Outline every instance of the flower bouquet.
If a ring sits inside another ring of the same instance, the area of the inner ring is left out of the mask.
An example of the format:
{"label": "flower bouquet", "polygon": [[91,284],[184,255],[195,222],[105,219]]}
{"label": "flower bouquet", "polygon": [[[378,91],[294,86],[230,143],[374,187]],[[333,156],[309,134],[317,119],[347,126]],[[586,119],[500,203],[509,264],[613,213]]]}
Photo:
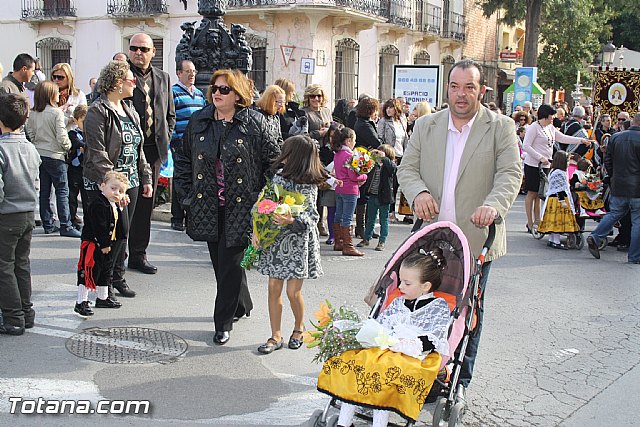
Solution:
{"label": "flower bouquet", "polygon": [[603,189],[603,183],[601,179],[597,175],[593,174],[587,174],[576,185],[576,190],[581,191],[585,191],[590,196],[597,196],[601,194]]}
{"label": "flower bouquet", "polygon": [[359,174],[368,174],[372,170],[376,163],[377,157],[371,153],[366,149],[362,147],[356,147],[351,158],[349,160],[345,165],[345,166]]}
{"label": "flower bouquet", "polygon": [[353,308],[343,305],[336,309],[327,301],[320,305],[320,309],[314,313],[317,323],[311,322],[315,330],[306,331],[303,335],[304,342],[307,342],[307,348],[318,347],[318,352],[314,357],[313,362],[323,363],[330,358],[341,354],[345,351],[364,348],[356,338],[356,336],[361,327],[360,317]]}
{"label": "flower bouquet", "polygon": [[274,224],[271,217],[275,214],[285,215],[290,212],[294,217],[304,210],[304,204],[306,197],[300,193],[286,190],[280,185],[268,181],[259,196],[251,211],[253,227],[253,234],[257,239],[257,246],[251,244],[245,249],[243,258],[241,262],[241,266],[248,270],[257,263],[261,250],[266,248],[274,243],[282,227]]}

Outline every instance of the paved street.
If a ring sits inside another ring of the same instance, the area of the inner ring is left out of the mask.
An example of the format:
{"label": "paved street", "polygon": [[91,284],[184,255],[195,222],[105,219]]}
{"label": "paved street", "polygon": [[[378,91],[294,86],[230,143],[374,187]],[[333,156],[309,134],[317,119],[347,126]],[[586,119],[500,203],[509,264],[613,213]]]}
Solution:
{"label": "paved street", "polygon": [[[300,425],[328,400],[314,389],[320,365],[312,363],[314,351],[284,349],[263,357],[255,349],[270,336],[266,302],[266,278],[251,271],[249,281],[255,307],[250,318],[238,321],[226,346],[213,345],[212,311],[215,286],[206,246],[170,229],[167,223],[153,222],[149,260],[160,268],[157,276],[128,271],[126,280],[139,295],[133,299],[120,298],[124,306],[118,310],[96,309],[96,315],[86,321],[73,314],[78,240],[46,235],[39,228],[33,238],[32,263],[36,327],[21,337],[0,336],[0,425],[178,425],[211,424],[216,425],[287,426]],[[546,239],[538,242],[525,233],[524,199],[520,196],[508,219],[509,254],[492,266],[487,294],[485,327],[474,379],[468,391],[470,409],[465,418],[465,426],[637,426],[637,400],[640,384],[640,266],[625,264],[626,254],[608,248],[596,262],[586,250],[559,251],[546,247]],[[324,278],[306,282],[303,288],[309,318],[326,297],[335,304],[350,302],[365,316],[368,310],[362,299],[389,257],[410,230],[408,225],[392,224],[385,253],[367,249],[364,259],[337,256],[323,243]],[[151,400],[149,415],[10,415],[10,396],[28,399]],[[83,335],[89,341],[78,341],[76,335],[89,328],[116,328],[124,335],[115,337],[89,331]],[[283,335],[289,336],[293,321],[285,299]],[[116,353],[100,353],[92,343],[110,343]],[[430,405],[422,413],[419,425],[431,425]],[[112,360],[107,363],[87,359]]]}

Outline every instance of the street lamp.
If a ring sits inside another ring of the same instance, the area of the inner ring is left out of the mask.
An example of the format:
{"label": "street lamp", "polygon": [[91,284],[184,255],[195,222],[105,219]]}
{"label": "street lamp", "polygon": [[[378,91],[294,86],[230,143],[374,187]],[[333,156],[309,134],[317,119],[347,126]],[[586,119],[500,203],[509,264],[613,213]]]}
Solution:
{"label": "street lamp", "polygon": [[616,47],[612,42],[613,41],[609,41],[608,44],[603,47],[603,62],[606,67],[608,67],[612,65],[613,64]]}

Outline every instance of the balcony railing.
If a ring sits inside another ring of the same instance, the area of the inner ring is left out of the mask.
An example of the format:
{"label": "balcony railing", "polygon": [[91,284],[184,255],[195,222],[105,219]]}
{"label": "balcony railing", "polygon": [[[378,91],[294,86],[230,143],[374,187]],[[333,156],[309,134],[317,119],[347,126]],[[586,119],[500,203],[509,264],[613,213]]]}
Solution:
{"label": "balcony railing", "polygon": [[[257,7],[284,6],[296,5],[303,6],[318,6],[341,7],[349,8],[357,11],[377,16],[381,16],[381,1],[384,2],[386,0],[228,0],[227,9],[240,9]],[[402,2],[402,0],[397,1]]]}
{"label": "balcony railing", "polygon": [[415,17],[413,23],[413,30],[436,35],[440,35],[442,20],[442,11],[441,7],[428,4],[426,0],[416,0]]}
{"label": "balcony railing", "polygon": [[388,23],[403,27],[410,28],[412,27],[411,11],[411,2],[404,0],[381,0],[382,12],[383,17],[387,18]]}
{"label": "balcony railing", "polygon": [[73,0],[22,0],[22,20],[34,20],[57,19],[76,16],[76,9]]}
{"label": "balcony railing", "polygon": [[107,14],[112,16],[121,17],[136,17],[153,16],[167,13],[167,7],[166,0],[108,0],[107,5]]}
{"label": "balcony railing", "polygon": [[465,41],[465,19],[464,15],[452,12],[451,11],[447,17],[445,14],[443,21],[443,28],[442,37],[449,38],[463,42]]}

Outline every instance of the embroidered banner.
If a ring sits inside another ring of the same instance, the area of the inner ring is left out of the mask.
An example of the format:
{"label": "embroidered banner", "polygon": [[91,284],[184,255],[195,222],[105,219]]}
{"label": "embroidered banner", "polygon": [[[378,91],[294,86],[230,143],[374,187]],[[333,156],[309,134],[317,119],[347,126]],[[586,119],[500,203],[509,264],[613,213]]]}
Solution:
{"label": "embroidered banner", "polygon": [[601,107],[601,114],[609,114],[615,118],[619,112],[625,111],[630,113],[631,115],[639,109],[640,95],[640,71],[631,71],[624,69],[619,70],[600,70],[596,72],[593,94],[594,105]]}

